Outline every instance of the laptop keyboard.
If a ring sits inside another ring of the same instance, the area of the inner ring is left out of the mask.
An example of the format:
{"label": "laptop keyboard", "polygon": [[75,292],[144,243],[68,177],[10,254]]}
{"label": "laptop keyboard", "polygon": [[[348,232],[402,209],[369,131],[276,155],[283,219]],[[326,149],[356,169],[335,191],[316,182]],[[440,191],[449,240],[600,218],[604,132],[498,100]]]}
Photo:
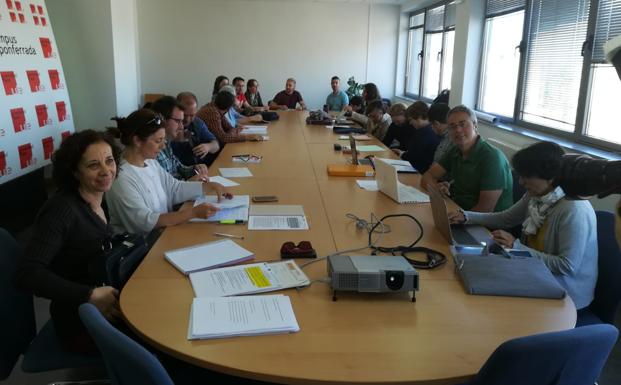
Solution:
{"label": "laptop keyboard", "polygon": [[452,235],[456,243],[462,245],[478,245],[481,243],[475,238],[466,230],[464,226],[456,225],[451,225],[451,229]]}

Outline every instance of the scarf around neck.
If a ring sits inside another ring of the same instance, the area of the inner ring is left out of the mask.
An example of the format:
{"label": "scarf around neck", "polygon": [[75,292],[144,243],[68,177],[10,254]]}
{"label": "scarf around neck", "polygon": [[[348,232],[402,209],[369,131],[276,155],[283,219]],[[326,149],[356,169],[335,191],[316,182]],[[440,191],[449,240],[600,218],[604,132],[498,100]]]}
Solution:
{"label": "scarf around neck", "polygon": [[523,232],[528,235],[534,235],[544,223],[552,207],[565,196],[565,194],[560,185],[546,195],[539,197],[531,197],[531,198],[528,204],[527,217],[523,224]]}

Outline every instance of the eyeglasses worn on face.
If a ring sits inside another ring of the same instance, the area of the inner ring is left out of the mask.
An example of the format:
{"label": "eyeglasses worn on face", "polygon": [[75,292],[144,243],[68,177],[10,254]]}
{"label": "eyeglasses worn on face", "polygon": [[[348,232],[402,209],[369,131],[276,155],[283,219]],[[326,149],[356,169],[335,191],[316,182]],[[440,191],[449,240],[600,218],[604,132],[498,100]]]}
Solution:
{"label": "eyeglasses worn on face", "polygon": [[174,121],[178,124],[182,124],[183,123],[183,119],[174,118],[172,117],[168,117],[170,118],[166,118]]}

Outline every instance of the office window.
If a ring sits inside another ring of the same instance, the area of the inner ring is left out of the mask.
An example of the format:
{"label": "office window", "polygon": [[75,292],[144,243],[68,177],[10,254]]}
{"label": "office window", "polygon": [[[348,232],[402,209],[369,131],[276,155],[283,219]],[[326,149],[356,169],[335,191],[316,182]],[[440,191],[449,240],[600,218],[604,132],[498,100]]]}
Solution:
{"label": "office window", "polygon": [[455,3],[452,1],[411,15],[409,20],[408,43],[408,51],[406,61],[405,95],[417,98],[434,99],[442,89],[450,88],[452,71],[453,48],[455,37]]}
{"label": "office window", "polygon": [[585,134],[590,137],[614,143],[621,144],[621,137],[619,133],[618,124],[614,123],[616,119],[616,111],[619,107],[619,99],[621,95],[621,83],[613,66],[605,62],[603,47],[604,43],[610,39],[621,34],[621,0],[600,0],[598,9],[590,67],[591,78],[590,87]]}
{"label": "office window", "polygon": [[423,42],[424,13],[420,13],[410,17],[408,37],[408,51],[406,69],[406,94],[418,95],[420,86],[420,78],[422,66]]}
{"label": "office window", "polygon": [[587,36],[587,29],[589,6],[589,0],[542,0],[534,1],[531,13],[529,45],[524,74],[525,82],[521,120],[569,132],[574,132],[583,59],[581,55],[581,48]]}
{"label": "office window", "polygon": [[479,95],[477,109],[503,117],[527,128],[555,133],[573,140],[612,149],[619,149],[621,137],[615,129],[613,112],[618,106],[618,99],[621,94],[621,84],[613,67],[605,62],[602,45],[608,40],[621,34],[621,0],[487,0]]}
{"label": "office window", "polygon": [[520,45],[522,38],[524,22],[524,12],[525,0],[505,3],[503,8],[499,1],[488,1],[484,31],[483,52],[478,108],[492,114],[513,118],[514,112],[520,61]]}

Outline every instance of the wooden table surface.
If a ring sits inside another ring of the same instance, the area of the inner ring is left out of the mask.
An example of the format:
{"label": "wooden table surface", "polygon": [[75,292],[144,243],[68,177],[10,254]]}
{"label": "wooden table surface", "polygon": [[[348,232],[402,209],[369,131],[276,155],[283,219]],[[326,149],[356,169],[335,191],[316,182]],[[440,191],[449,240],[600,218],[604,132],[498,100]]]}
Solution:
{"label": "wooden table surface", "polygon": [[[345,161],[348,157],[333,150],[332,145],[339,138],[323,126],[305,126],[305,112],[280,112],[281,119],[269,125],[269,142],[228,144],[210,170],[213,176],[219,167],[244,167],[231,161],[232,154],[263,154],[263,163],[247,165],[255,177],[235,179],[242,185],[230,189],[236,194],[277,195],[281,204],[302,204],[310,226],[309,231],[248,231],[246,225],[230,225],[191,223],[167,228],[122,292],[120,303],[124,315],[133,330],[156,347],[176,357],[203,367],[238,376],[279,383],[308,384],[318,383],[357,384],[447,384],[460,382],[473,376],[497,346],[508,339],[535,333],[573,328],[575,321],[575,308],[570,298],[550,300],[467,295],[454,271],[452,261],[434,270],[420,270],[420,287],[416,303],[411,303],[407,294],[375,294],[339,293],[339,300],[333,303],[329,284],[314,282],[309,288],[284,290],[279,292],[289,296],[300,327],[299,333],[196,341],[187,341],[189,314],[193,293],[188,279],[163,259],[163,251],[217,239],[212,235],[216,231],[244,235],[245,239],[235,241],[256,254],[256,261],[278,260],[280,245],[286,241],[310,240],[320,256],[341,250],[365,246],[368,233],[357,229],[347,212],[369,220],[371,211],[378,216],[397,213],[408,213],[420,220],[424,228],[424,236],[420,245],[434,248],[448,255],[448,246],[433,226],[429,204],[400,205],[381,193],[361,190],[355,183],[355,178],[326,176],[326,165]],[[410,219],[388,220],[392,231],[382,237],[381,245],[411,244],[420,231]],[[319,261],[304,268],[311,281],[326,278],[326,261]],[[399,175],[403,182],[418,186],[419,175]],[[376,154],[388,157],[390,152]]]}

